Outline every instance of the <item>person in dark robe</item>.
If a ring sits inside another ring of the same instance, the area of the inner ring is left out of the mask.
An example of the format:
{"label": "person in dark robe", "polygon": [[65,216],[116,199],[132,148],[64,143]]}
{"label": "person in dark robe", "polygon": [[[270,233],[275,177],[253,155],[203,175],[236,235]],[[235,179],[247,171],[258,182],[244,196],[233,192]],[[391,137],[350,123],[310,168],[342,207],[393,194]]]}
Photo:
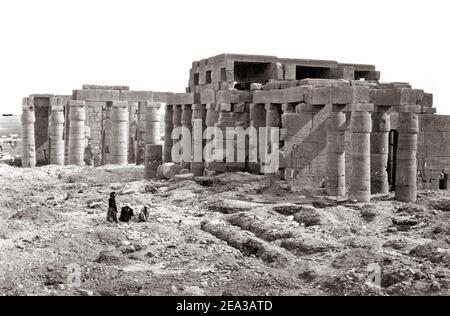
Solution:
{"label": "person in dark robe", "polygon": [[120,218],[119,218],[121,222],[123,222],[127,223],[131,220],[134,215],[134,211],[130,206],[128,203],[126,206],[122,207],[121,211]]}
{"label": "person in dark robe", "polygon": [[117,213],[117,206],[115,196],[116,198],[116,193],[114,192],[113,191],[110,195],[109,202],[109,206],[107,214],[107,221],[112,223],[113,222],[117,224],[118,224]]}

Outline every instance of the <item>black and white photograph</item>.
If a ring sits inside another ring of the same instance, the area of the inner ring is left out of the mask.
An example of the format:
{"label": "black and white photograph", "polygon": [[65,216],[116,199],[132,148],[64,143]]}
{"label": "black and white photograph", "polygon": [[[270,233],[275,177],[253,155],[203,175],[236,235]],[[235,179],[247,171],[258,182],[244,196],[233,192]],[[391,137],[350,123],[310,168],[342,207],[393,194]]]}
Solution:
{"label": "black and white photograph", "polygon": [[136,296],[168,298],[164,311],[206,314],[217,312],[274,312],[282,308],[280,298],[295,306],[301,297],[350,296],[450,296],[450,283],[450,48],[448,38],[450,5],[445,1],[399,1],[187,0],[146,1],[142,0],[15,0],[0,3],[0,297]]}

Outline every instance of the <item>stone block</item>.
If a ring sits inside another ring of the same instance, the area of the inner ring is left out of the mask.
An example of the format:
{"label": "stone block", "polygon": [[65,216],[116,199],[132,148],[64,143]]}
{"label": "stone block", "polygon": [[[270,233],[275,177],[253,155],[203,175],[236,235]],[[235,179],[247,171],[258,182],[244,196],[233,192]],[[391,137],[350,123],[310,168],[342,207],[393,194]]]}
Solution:
{"label": "stone block", "polygon": [[349,87],[331,87],[331,104],[342,104],[363,103],[368,103],[370,98],[369,97],[369,90],[367,87],[359,86],[353,86]]}
{"label": "stone block", "polygon": [[282,123],[282,127],[288,129],[293,129],[298,126],[299,126],[300,119],[300,115],[298,114],[293,114],[289,113],[287,114],[283,114],[281,117]]}
{"label": "stone block", "polygon": [[250,91],[227,90],[226,90],[222,91],[217,91],[216,96],[216,102],[220,104],[221,103],[239,103],[246,102],[251,103],[253,100],[253,93]]}
{"label": "stone block", "polygon": [[253,91],[253,103],[283,103],[290,102],[283,99],[283,94],[282,90],[272,90],[268,91],[264,90],[260,90],[258,91]]}
{"label": "stone block", "polygon": [[296,64],[285,64],[284,67],[284,79],[287,80],[295,80],[296,78]]}
{"label": "stone block", "polygon": [[364,74],[364,79],[367,80],[379,81],[381,77],[381,75],[380,71],[369,71]]}
{"label": "stone block", "polygon": [[339,66],[337,67],[331,68],[330,71],[329,75],[330,79],[340,79],[347,80],[349,81],[354,79],[355,77],[355,72],[354,67],[350,66]]}
{"label": "stone block", "polygon": [[312,105],[322,105],[331,104],[331,87],[320,87],[322,88],[317,88],[311,89],[306,97],[306,103],[308,103]]}
{"label": "stone block", "polygon": [[82,89],[87,90],[130,90],[130,87],[128,86],[117,86],[99,85],[92,85],[86,84],[82,86]]}
{"label": "stone block", "polygon": [[370,89],[370,102],[376,105],[388,105],[392,106],[401,105],[415,105],[417,102],[417,93],[415,90],[408,88],[390,88],[386,89]]}
{"label": "stone block", "polygon": [[340,79],[304,79],[299,82],[300,87],[301,86],[311,86],[315,88],[325,87],[329,87],[350,86],[350,82],[346,80]]}
{"label": "stone block", "polygon": [[242,113],[248,111],[248,107],[246,103],[235,103],[237,104],[233,104],[232,108],[233,112],[238,113]]}
{"label": "stone block", "polygon": [[425,93],[424,92],[422,102],[421,104],[426,107],[432,107],[433,105],[433,94]]}
{"label": "stone block", "polygon": [[73,93],[73,97],[75,100],[96,101],[119,101],[120,99],[120,91],[116,90],[74,90]]}
{"label": "stone block", "polygon": [[295,86],[297,87],[293,87],[285,89],[281,91],[281,96],[283,103],[288,103],[305,102],[308,95],[311,90],[311,88],[307,86]]}
{"label": "stone block", "polygon": [[175,104],[179,105],[188,104],[194,104],[194,93],[175,93],[170,95],[169,94],[167,101],[168,104]]}
{"label": "stone block", "polygon": [[223,112],[231,112],[232,110],[232,105],[229,103],[219,103],[218,106],[218,111]]}
{"label": "stone block", "polygon": [[214,90],[210,89],[209,89],[207,90],[206,90],[201,93],[200,94],[200,103],[203,104],[208,104],[215,103],[216,98],[215,94],[216,94]]}
{"label": "stone block", "polygon": [[435,115],[435,130],[438,131],[445,132],[450,131],[450,116],[439,115]]}

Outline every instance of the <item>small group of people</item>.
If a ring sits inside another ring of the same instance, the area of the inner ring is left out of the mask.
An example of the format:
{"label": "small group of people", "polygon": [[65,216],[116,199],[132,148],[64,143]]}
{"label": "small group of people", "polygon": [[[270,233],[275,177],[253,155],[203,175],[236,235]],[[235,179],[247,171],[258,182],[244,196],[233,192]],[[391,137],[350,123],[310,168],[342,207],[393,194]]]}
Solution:
{"label": "small group of people", "polygon": [[109,205],[107,215],[107,221],[109,222],[118,224],[120,219],[120,222],[128,223],[134,219],[135,222],[147,222],[149,218],[149,206],[145,205],[141,211],[138,216],[135,216],[134,211],[131,207],[130,204],[126,204],[125,206],[121,208],[121,212],[119,218],[117,218],[118,209],[116,201],[116,192],[111,192],[109,200]]}

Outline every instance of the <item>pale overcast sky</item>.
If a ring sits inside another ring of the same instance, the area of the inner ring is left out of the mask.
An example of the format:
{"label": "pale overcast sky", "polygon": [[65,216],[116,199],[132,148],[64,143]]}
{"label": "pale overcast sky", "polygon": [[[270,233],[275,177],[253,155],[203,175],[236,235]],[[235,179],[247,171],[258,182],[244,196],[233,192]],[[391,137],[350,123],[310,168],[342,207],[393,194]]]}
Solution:
{"label": "pale overcast sky", "polygon": [[188,80],[189,69],[192,61],[227,52],[232,53],[258,54],[297,58],[328,59],[346,62],[375,64],[382,74],[382,81],[408,81],[415,87],[434,93],[438,113],[450,114],[450,90],[448,86],[450,71],[450,54],[448,33],[450,29],[448,0],[414,1],[394,0],[360,1],[236,0],[217,1],[213,0],[166,0],[162,1],[138,0],[119,1],[115,0],[16,0],[0,2],[0,31],[1,37],[0,64],[0,84],[1,88],[0,113],[19,113],[21,109],[21,97],[36,93],[69,94],[84,83],[128,85],[134,90],[146,90],[183,92]]}

